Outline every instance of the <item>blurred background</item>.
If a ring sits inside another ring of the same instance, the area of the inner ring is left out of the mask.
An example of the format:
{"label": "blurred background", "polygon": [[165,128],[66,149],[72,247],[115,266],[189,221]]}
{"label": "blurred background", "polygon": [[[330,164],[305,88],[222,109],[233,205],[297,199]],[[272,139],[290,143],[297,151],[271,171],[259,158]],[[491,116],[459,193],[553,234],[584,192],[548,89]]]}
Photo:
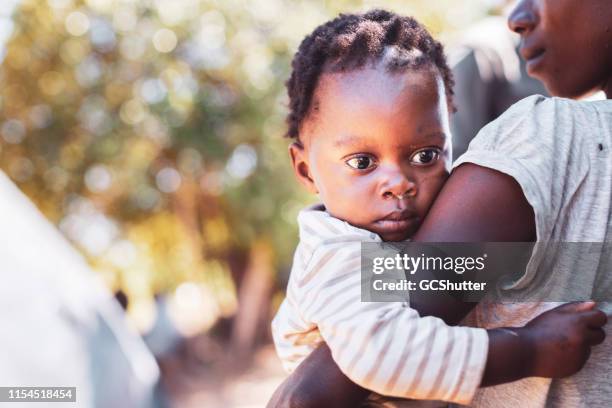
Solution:
{"label": "blurred background", "polygon": [[459,47],[460,35],[486,16],[500,14],[503,1],[408,0],[378,1],[352,0],[2,0],[0,8],[0,167],[84,256],[108,289],[115,295],[157,359],[161,369],[161,384],[171,406],[262,407],[284,376],[270,343],[269,323],[283,296],[297,235],[295,219],[300,208],[314,200],[299,189],[290,170],[284,133],[287,101],[283,84],[289,76],[290,59],[302,38],[315,27],[343,11],[362,11],[378,6],[416,17],[452,50]]}

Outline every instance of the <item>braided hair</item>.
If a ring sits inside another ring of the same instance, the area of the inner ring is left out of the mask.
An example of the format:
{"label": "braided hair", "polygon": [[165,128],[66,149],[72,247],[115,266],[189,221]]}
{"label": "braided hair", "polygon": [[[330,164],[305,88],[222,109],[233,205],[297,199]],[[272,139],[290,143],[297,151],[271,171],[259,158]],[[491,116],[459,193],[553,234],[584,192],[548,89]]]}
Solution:
{"label": "braided hair", "polygon": [[408,69],[416,69],[429,64],[437,68],[443,80],[450,109],[455,110],[452,101],[454,83],[451,72],[447,64],[442,45],[431,36],[424,26],[411,17],[406,17],[384,10],[376,9],[363,14],[341,14],[333,20],[319,26],[303,40],[292,62],[292,73],[286,84],[289,98],[288,130],[285,136],[298,139],[300,127],[308,114],[318,80],[323,72],[346,72],[364,67],[367,63],[382,62],[389,72],[398,72]]}

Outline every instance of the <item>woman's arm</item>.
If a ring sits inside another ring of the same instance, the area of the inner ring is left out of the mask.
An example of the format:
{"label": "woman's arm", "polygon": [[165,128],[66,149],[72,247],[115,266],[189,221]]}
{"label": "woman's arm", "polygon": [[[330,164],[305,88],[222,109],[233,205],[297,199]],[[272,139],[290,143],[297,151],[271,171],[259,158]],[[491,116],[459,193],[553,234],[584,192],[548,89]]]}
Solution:
{"label": "woman's arm", "polygon": [[[464,164],[455,169],[440,193],[413,240],[423,242],[510,242],[531,241],[535,240],[535,223],[533,211],[516,181],[508,175],[483,167],[471,164]],[[354,384],[337,368],[325,344],[319,350],[311,354],[306,360],[277,391],[269,407],[319,407],[323,406],[346,407],[358,407],[358,400],[364,400],[367,395],[362,388]],[[423,315],[433,315],[441,318],[451,324],[457,324],[475,305],[450,300],[440,307],[440,298],[430,299],[424,297],[410,305]],[[495,375],[501,368],[496,368],[493,373],[487,366],[484,377]],[[483,378],[483,383],[496,379]],[[493,361],[496,357],[489,355],[489,361]]]}
{"label": "woman's arm", "polygon": [[[434,203],[422,225],[413,238],[417,242],[524,242],[535,241],[536,235],[534,213],[519,185],[512,177],[491,169],[467,163],[455,169]],[[458,324],[477,303],[462,302],[451,296],[445,296],[439,293],[435,296],[429,296],[424,292],[417,291],[411,297],[411,307],[417,310],[421,316],[435,316],[441,318],[448,324]],[[422,278],[428,278],[423,273]]]}
{"label": "woman's arm", "polygon": [[324,343],[310,354],[308,358],[287,378],[275,392],[267,406],[269,408],[300,408],[343,407],[358,407],[371,392],[354,383],[343,374],[332,358],[331,352],[328,345]]}
{"label": "woman's arm", "polygon": [[511,177],[495,170],[469,163],[465,163],[454,170],[438,196],[422,225],[413,238],[415,241],[426,242],[524,242],[536,240],[534,213],[518,183]]}

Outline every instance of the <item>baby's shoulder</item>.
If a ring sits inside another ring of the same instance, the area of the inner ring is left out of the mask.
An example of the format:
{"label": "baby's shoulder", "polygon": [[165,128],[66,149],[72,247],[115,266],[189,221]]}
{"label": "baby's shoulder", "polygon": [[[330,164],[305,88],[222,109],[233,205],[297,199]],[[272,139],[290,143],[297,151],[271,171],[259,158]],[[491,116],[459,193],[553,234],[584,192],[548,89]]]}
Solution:
{"label": "baby's shoulder", "polygon": [[298,216],[299,233],[300,241],[312,250],[322,247],[332,246],[341,243],[381,242],[381,238],[376,234],[367,230],[353,226],[347,222],[333,216],[320,204],[301,210]]}
{"label": "baby's shoulder", "polygon": [[295,283],[301,288],[310,283],[320,282],[329,279],[334,279],[337,275],[360,270],[362,243],[369,242],[382,242],[376,234],[353,226],[340,219],[334,217],[319,207],[311,208],[301,211],[298,217],[300,231],[300,240],[294,258],[290,282]]}

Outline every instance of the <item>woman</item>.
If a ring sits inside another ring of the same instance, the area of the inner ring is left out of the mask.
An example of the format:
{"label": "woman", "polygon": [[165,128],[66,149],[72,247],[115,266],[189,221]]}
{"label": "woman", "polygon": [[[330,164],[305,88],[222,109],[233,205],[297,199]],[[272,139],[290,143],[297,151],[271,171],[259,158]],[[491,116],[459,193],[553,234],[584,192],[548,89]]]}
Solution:
{"label": "woman", "polygon": [[[552,282],[557,285],[577,284],[593,296],[605,296],[608,287],[610,259],[603,253],[593,253],[588,262],[546,242],[612,242],[612,93],[612,9],[608,0],[522,0],[509,17],[509,28],[521,35],[521,55],[526,60],[528,73],[543,82],[552,95],[575,99],[599,90],[605,91],[608,100],[596,102],[578,102],[565,99],[532,97],[519,102],[500,118],[483,129],[471,144],[468,152],[455,163],[455,170],[438,197],[414,240],[429,242],[537,241],[543,244],[537,246],[525,271],[510,288],[517,292],[539,293],[535,282]],[[582,371],[569,378],[550,381],[538,378],[530,378],[505,385],[481,389],[471,405],[485,407],[612,406],[612,383],[608,379],[612,364],[612,340],[610,336],[596,349]],[[271,406],[329,407],[357,406],[368,393],[350,382],[335,365],[326,347],[322,346],[303,363],[274,396]],[[482,327],[520,325],[552,306],[548,302],[477,305],[470,318]],[[468,307],[440,311],[437,298],[410,304],[422,314],[432,314],[442,317],[448,322],[457,322],[469,312]],[[610,304],[602,304],[601,308],[609,314],[612,310]]]}

